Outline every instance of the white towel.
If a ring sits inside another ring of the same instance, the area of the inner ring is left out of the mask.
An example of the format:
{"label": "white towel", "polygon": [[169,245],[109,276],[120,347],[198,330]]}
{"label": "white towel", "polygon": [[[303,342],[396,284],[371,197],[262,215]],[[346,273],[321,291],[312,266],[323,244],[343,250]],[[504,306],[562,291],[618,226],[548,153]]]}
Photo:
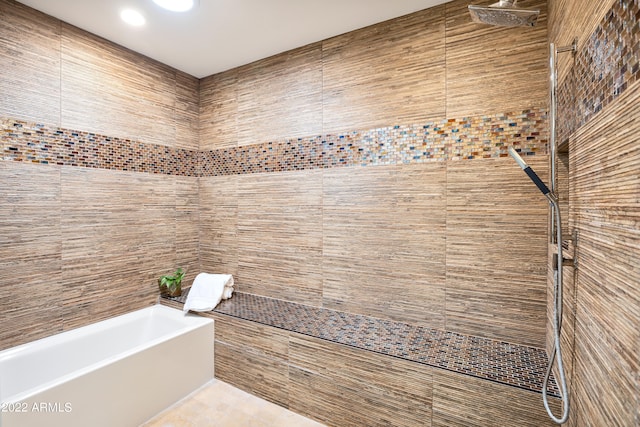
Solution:
{"label": "white towel", "polygon": [[186,314],[189,310],[196,311],[210,311],[214,309],[223,298],[227,299],[231,297],[234,283],[232,275],[228,274],[215,274],[201,273],[196,276],[187,296],[183,309]]}

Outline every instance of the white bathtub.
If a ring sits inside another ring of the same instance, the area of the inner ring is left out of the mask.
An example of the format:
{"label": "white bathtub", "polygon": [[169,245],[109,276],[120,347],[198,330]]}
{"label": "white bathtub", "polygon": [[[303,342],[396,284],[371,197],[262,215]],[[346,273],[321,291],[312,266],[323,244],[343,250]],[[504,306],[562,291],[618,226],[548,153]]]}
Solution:
{"label": "white bathtub", "polygon": [[56,426],[67,427],[105,426],[112,427],[138,426],[212,379],[214,371],[214,333],[213,320],[190,314],[186,316],[179,310],[160,305],[147,308],[5,350],[0,352],[0,427]]}

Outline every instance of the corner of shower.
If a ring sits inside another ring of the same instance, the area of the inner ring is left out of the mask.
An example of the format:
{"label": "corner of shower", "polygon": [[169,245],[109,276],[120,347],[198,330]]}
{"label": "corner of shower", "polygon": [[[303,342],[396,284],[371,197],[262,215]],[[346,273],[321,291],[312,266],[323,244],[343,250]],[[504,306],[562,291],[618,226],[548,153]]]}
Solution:
{"label": "corner of shower", "polygon": [[[554,43],[550,43],[549,66],[550,88],[549,105],[549,141],[550,183],[549,187],[541,180],[535,172],[520,156],[513,147],[509,147],[509,153],[547,199],[550,207],[549,224],[549,255],[552,259],[553,285],[552,320],[552,332],[553,338],[546,372],[542,387],[543,404],[549,417],[557,424],[564,424],[569,418],[569,397],[561,346],[561,332],[563,313],[563,266],[571,266],[575,268],[575,249],[577,241],[577,234],[569,238],[562,235],[563,225],[568,229],[568,223],[563,224],[562,217],[569,218],[569,155],[568,144],[558,144],[556,140],[557,108],[556,92],[557,88],[557,57],[559,53],[566,52],[577,53],[577,37],[570,46],[556,47]],[[473,22],[495,26],[518,27],[535,25],[539,14],[538,10],[519,8],[516,0],[500,0],[488,6],[469,5],[468,10]],[[558,380],[558,385],[562,407],[562,414],[557,418],[550,407],[547,393],[554,369],[554,361]],[[574,249],[574,256],[565,258],[565,249]],[[561,209],[560,201],[564,202]]]}
{"label": "corner of shower", "polygon": [[[550,418],[557,424],[563,424],[568,420],[570,408],[569,401],[569,393],[561,346],[562,337],[561,333],[564,301],[563,292],[563,267],[568,266],[576,269],[576,258],[577,232],[571,233],[571,237],[564,234],[562,230],[568,230],[569,207],[570,195],[569,145],[567,141],[557,142],[557,99],[556,95],[558,82],[557,73],[557,58],[559,53],[570,52],[575,55],[577,51],[577,37],[570,46],[556,47],[554,43],[549,43],[549,94],[550,106],[549,121],[550,125],[549,136],[549,161],[551,196],[547,196],[550,202],[549,231],[549,249],[552,260],[553,286],[552,319],[552,330],[553,340],[549,357],[549,361],[542,389],[543,403]],[[559,387],[562,404],[562,414],[557,418],[553,413],[548,402],[547,391],[547,385],[554,370],[554,361],[558,377]],[[572,252],[570,256],[565,255]]]}
{"label": "corner of shower", "polygon": [[[562,182],[566,184],[563,189],[567,191],[565,200],[568,200],[569,191],[568,166],[568,149],[561,157],[567,160],[565,168],[559,168],[558,163],[561,158],[557,136],[557,102],[556,98],[557,82],[557,54],[561,52],[575,52],[577,43],[568,47],[556,48],[554,43],[550,43],[549,67],[550,83],[550,110],[549,117],[550,129],[549,133],[550,163],[550,186],[546,185],[535,172],[520,156],[513,147],[509,147],[509,153],[531,180],[548,200],[550,209],[549,224],[549,251],[552,257],[553,287],[552,317],[553,341],[546,372],[542,386],[542,393],[543,403],[549,417],[557,424],[563,424],[568,420],[569,412],[569,396],[561,345],[561,332],[563,317],[563,266],[568,265],[574,266],[572,258],[565,258],[562,213],[561,214],[558,173],[560,169],[564,174]],[[562,402],[562,416],[556,417],[550,407],[548,396],[548,389],[554,369],[554,361],[556,368],[560,398]]]}

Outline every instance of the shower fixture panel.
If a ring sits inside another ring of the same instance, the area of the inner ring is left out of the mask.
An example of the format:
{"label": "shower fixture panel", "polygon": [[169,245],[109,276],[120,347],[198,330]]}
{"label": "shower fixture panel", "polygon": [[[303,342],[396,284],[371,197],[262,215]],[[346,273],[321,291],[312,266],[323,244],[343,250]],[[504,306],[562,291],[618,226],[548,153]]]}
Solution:
{"label": "shower fixture panel", "polygon": [[[561,349],[561,337],[563,298],[563,265],[572,265],[575,269],[575,263],[563,257],[563,244],[560,209],[556,192],[557,145],[556,136],[556,126],[557,54],[563,52],[570,52],[575,53],[577,49],[577,38],[572,45],[558,48],[551,42],[550,47],[549,63],[550,67],[550,160],[551,178],[550,189],[520,156],[513,147],[508,147],[508,152],[548,200],[551,208],[550,225],[551,235],[555,234],[555,241],[557,247],[553,263],[554,276],[553,305],[553,318],[552,322],[554,342],[542,388],[543,404],[550,418],[557,424],[563,424],[568,420],[569,412],[569,397]],[[556,417],[552,412],[548,400],[548,386],[553,368],[554,362],[556,360],[559,374],[559,385],[562,404],[562,416]],[[573,241],[574,245],[577,240],[577,234]]]}
{"label": "shower fixture panel", "polygon": [[[556,133],[556,105],[557,73],[556,66],[558,53],[565,52],[576,53],[578,40],[574,39],[573,45],[558,48],[551,42],[550,47],[549,63],[550,73],[550,158],[551,180],[549,188],[520,156],[513,147],[509,147],[509,153],[546,198],[549,202],[551,210],[549,222],[553,243],[557,243],[557,250],[554,256],[553,318],[552,323],[554,340],[542,388],[543,404],[550,418],[557,424],[563,424],[568,420],[569,412],[569,397],[561,349],[561,335],[563,300],[563,265],[571,261],[563,257],[563,243],[560,211],[556,189],[557,150]],[[516,6],[517,0],[502,0],[489,6],[481,6],[469,5],[468,9],[473,21],[490,25],[511,27],[520,26],[534,26],[539,15],[540,10],[521,9]],[[562,404],[562,414],[557,418],[551,410],[548,400],[548,385],[551,379],[554,362],[556,362],[559,375],[559,385]]]}

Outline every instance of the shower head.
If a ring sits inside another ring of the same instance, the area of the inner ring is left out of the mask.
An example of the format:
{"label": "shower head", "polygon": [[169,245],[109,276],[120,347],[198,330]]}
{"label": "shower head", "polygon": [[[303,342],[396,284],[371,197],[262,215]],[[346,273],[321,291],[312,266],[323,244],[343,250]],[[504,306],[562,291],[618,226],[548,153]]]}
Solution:
{"label": "shower head", "polygon": [[496,3],[486,6],[469,5],[468,7],[472,20],[477,23],[481,23],[498,26],[516,27],[517,26],[534,26],[541,11],[537,10],[516,8],[517,0],[501,0]]}
{"label": "shower head", "polygon": [[522,158],[516,151],[513,147],[509,146],[508,151],[511,156],[523,170],[543,194],[549,198],[550,196],[550,190],[538,176],[535,172]]}

